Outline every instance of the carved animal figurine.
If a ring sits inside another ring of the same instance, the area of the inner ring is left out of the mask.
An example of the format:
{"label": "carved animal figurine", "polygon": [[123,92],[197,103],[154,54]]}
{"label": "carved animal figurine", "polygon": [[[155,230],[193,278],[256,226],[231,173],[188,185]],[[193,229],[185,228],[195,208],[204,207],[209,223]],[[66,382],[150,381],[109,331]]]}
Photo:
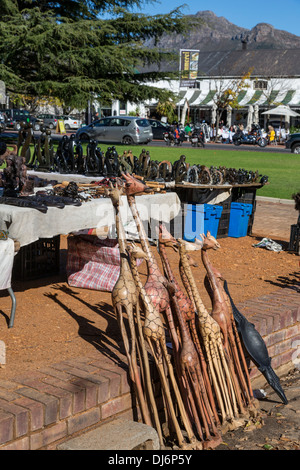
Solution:
{"label": "carved animal figurine", "polygon": [[273,388],[284,404],[289,403],[282,388],[278,377],[271,366],[271,360],[265,343],[259,332],[255,328],[254,324],[250,323],[236,307],[229,293],[227,282],[225,280],[224,285],[225,291],[229,297],[231,304],[234,318],[236,322],[238,331],[241,337],[243,343],[247,351],[251,358],[272,388]]}
{"label": "carved animal figurine", "polygon": [[[172,422],[178,441],[180,447],[185,449],[186,445],[175,411],[175,405],[177,405],[179,410],[182,421],[188,435],[189,440],[195,449],[200,446],[195,437],[190,423],[187,416],[175,377],[173,369],[167,350],[165,335],[165,331],[160,314],[153,304],[150,298],[147,294],[140,278],[136,262],[136,258],[144,258],[148,262],[148,258],[144,251],[135,244],[131,243],[128,247],[131,259],[132,272],[142,301],[145,318],[144,324],[142,330],[153,356],[158,370],[163,394]],[[173,390],[176,400],[176,404],[171,394],[167,377],[164,368],[164,360],[169,374],[169,380]]]}
{"label": "carved animal figurine", "polygon": [[[210,267],[214,275],[218,288],[225,300],[229,314],[230,314],[231,324],[235,340],[237,347],[237,351],[238,357],[234,359],[236,365],[239,369],[238,377],[241,382],[241,387],[244,387],[243,391],[244,390],[247,397],[249,396],[248,402],[250,402],[255,405],[255,399],[254,399],[252,387],[243,348],[238,331],[237,330],[236,323],[233,314],[231,303],[229,297],[225,291],[223,284],[224,280],[220,272],[213,266]],[[205,279],[205,284],[212,301],[213,301],[213,297],[212,290],[209,283],[207,283],[207,275]]]}
{"label": "carved animal figurine", "polygon": [[251,399],[247,386],[244,375],[242,371],[236,342],[233,330],[232,318],[224,294],[224,292],[219,283],[208,256],[208,250],[211,249],[217,250],[220,246],[216,240],[208,231],[206,237],[203,233],[201,236],[203,243],[201,254],[202,260],[206,270],[211,290],[212,306],[211,316],[219,324],[222,334],[223,344],[226,356],[234,386],[238,403],[240,408],[240,412],[245,413],[244,404],[250,404]]}
{"label": "carved animal figurine", "polygon": [[[129,369],[131,379],[136,389],[137,397],[139,401],[141,411],[145,424],[152,425],[149,410],[145,400],[138,368],[137,363],[136,338],[134,315],[138,307],[138,299],[136,286],[131,273],[127,248],[125,232],[121,218],[119,207],[121,203],[120,199],[122,191],[114,187],[110,183],[110,190],[106,189],[106,195],[110,197],[115,211],[115,216],[116,228],[119,246],[121,262],[119,278],[114,287],[112,293],[112,301],[120,329],[126,353]],[[124,321],[127,316],[130,333],[130,338],[128,338]]]}
{"label": "carved animal figurine", "polygon": [[137,227],[142,248],[146,254],[148,260],[147,264],[148,270],[148,274],[146,283],[144,287],[154,306],[161,313],[166,314],[174,352],[174,359],[178,365],[179,341],[177,335],[170,303],[169,289],[174,290],[174,286],[168,282],[166,278],[162,274],[152,252],[148,238],[138,212],[135,199],[135,195],[151,190],[141,181],[128,174],[123,174],[124,179],[126,180],[125,187],[125,192],[127,196],[128,203]]}
{"label": "carved animal figurine", "polygon": [[238,417],[238,411],[234,387],[224,352],[220,328],[217,322],[210,316],[203,303],[201,298],[186,255],[186,244],[184,240],[178,238],[179,249],[182,267],[185,272],[190,287],[197,311],[199,324],[199,329],[202,339],[205,353],[208,364],[208,369],[217,403],[218,403],[223,422],[227,419],[233,422],[235,417]]}
{"label": "carved animal figurine", "polygon": [[[200,343],[196,326],[196,313],[194,304],[188,295],[185,294],[172,271],[166,252],[166,246],[169,246],[178,251],[177,242],[167,230],[164,224],[160,224],[158,237],[159,241],[159,251],[162,261],[167,279],[175,285],[175,294],[178,306],[185,322],[186,322],[189,329],[194,346],[196,349],[200,362],[201,370],[203,377],[206,391],[208,395],[211,408],[214,414],[215,422],[219,424],[219,419],[215,405],[215,401],[212,392],[207,370],[207,366]],[[190,264],[195,264],[188,255]]]}

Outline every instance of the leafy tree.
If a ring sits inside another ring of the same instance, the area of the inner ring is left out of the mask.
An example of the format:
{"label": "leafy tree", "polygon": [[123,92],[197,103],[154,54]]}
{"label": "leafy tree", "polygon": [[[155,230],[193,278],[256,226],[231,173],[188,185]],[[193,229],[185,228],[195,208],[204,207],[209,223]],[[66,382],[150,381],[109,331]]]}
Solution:
{"label": "leafy tree", "polygon": [[[188,20],[184,18],[180,8],[165,15],[148,16],[140,13],[132,13],[132,7],[141,7],[143,2],[139,0],[70,0],[62,2],[29,0],[0,0],[2,13],[0,21],[0,80],[4,80],[8,92],[31,95],[41,98],[47,96],[61,100],[66,106],[84,108],[91,95],[100,97],[102,103],[107,103],[114,99],[133,102],[137,102],[153,98],[164,101],[170,98],[172,92],[145,84],[167,77],[164,72],[137,72],[150,64],[158,64],[173,57],[171,53],[161,51],[156,48],[146,48],[143,43],[150,38],[158,38],[167,32],[182,32],[188,27]],[[174,74],[168,74],[168,78],[174,78]],[[108,13],[107,19],[103,19],[103,15]]]}
{"label": "leafy tree", "polygon": [[164,116],[167,117],[167,121],[172,124],[176,119],[176,106],[174,102],[170,100],[166,100],[158,103],[156,110],[159,116],[162,117]]}
{"label": "leafy tree", "polygon": [[252,72],[252,68],[240,78],[226,79],[221,77],[215,80],[214,84],[211,86],[215,89],[215,93],[212,99],[216,112],[216,129],[218,129],[221,116],[224,111],[229,108],[236,109],[240,108],[238,100],[239,95],[242,90],[246,90],[250,86],[248,82]]}

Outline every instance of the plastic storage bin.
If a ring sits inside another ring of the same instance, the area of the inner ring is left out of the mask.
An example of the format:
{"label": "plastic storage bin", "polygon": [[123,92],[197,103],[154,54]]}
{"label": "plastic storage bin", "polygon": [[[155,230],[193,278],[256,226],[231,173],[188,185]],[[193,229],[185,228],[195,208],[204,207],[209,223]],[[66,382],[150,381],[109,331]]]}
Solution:
{"label": "plastic storage bin", "polygon": [[249,222],[249,217],[252,213],[252,204],[241,203],[233,202],[231,205],[230,217],[228,233],[228,237],[232,237],[236,238],[243,237],[247,235],[248,226]]}
{"label": "plastic storage bin", "polygon": [[208,231],[210,232],[213,237],[217,238],[218,229],[223,207],[218,205],[204,204],[204,234],[206,235]]}
{"label": "plastic storage bin", "polygon": [[204,232],[204,204],[185,204],[185,212],[184,233],[183,237],[185,241],[194,242],[196,237],[199,238],[200,233]]}

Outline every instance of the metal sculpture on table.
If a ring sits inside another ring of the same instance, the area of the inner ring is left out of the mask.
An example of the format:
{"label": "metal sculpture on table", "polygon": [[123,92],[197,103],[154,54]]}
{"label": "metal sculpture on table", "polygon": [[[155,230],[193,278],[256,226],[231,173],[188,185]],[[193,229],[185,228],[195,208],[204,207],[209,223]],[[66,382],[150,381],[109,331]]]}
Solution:
{"label": "metal sculpture on table", "polygon": [[103,162],[103,154],[101,150],[98,146],[98,142],[95,140],[90,140],[86,148],[86,154],[84,166],[85,172],[85,174],[90,175],[97,175],[102,174],[104,173]]}
{"label": "metal sculpture on table", "polygon": [[54,150],[53,143],[51,137],[51,130],[44,127],[41,128],[42,132],[38,140],[36,150],[36,157],[33,164],[35,169],[42,171],[54,171]]}
{"label": "metal sculpture on table", "polygon": [[108,147],[106,152],[105,155],[105,159],[106,173],[108,177],[115,176],[120,176],[120,166],[119,161],[118,154],[115,147],[113,145],[112,147]]}
{"label": "metal sculpture on table", "polygon": [[176,182],[177,183],[181,183],[185,178],[186,177],[189,165],[186,161],[186,157],[185,155],[181,155],[179,159],[173,163],[172,172],[172,180]]}
{"label": "metal sculpture on table", "polygon": [[5,158],[6,166],[0,174],[0,185],[3,189],[3,196],[8,197],[17,197],[22,191],[26,186],[28,180],[27,173],[27,168],[24,162],[25,160],[24,158],[16,154],[17,149],[15,145],[13,151],[8,150],[1,156]]}
{"label": "metal sculpture on table", "polygon": [[20,129],[18,134],[17,149],[17,153],[22,157],[25,159],[25,164],[30,161],[31,156],[30,145],[32,143],[33,139],[32,127],[32,123],[21,122],[21,129]]}

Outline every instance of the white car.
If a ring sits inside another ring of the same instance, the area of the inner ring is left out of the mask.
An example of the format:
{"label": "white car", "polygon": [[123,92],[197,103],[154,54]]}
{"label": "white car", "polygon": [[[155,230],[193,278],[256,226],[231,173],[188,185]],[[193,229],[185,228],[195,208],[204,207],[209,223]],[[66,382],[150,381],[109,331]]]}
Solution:
{"label": "white car", "polygon": [[64,120],[64,125],[66,130],[71,129],[79,129],[81,125],[81,120],[77,119],[74,116],[64,115],[62,116],[57,116],[57,119],[62,120]]}

